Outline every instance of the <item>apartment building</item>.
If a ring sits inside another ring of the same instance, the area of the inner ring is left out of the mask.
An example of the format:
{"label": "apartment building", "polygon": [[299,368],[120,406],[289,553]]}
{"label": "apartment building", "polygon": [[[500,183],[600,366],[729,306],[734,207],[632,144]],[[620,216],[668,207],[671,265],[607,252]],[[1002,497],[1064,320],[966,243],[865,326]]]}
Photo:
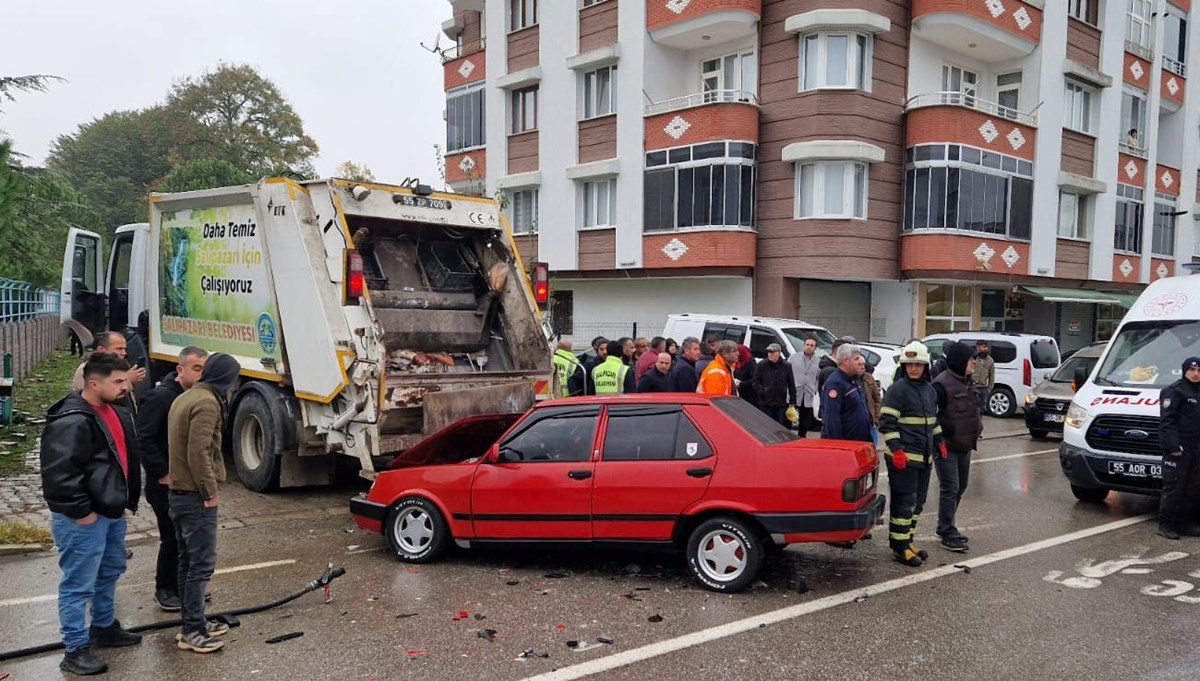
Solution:
{"label": "apartment building", "polygon": [[555,325],[582,339],[636,322],[649,336],[670,312],[685,311],[799,317],[860,338],[896,342],[939,330],[976,328],[1051,333],[1068,349],[1108,336],[1140,287],[1174,273],[1200,250],[1195,227],[1200,111],[1186,65],[1197,58],[1188,35],[1188,0],[453,0],[451,17],[441,27],[457,44],[443,55],[447,101],[446,181],[456,190],[502,196],[524,258],[551,265]]}

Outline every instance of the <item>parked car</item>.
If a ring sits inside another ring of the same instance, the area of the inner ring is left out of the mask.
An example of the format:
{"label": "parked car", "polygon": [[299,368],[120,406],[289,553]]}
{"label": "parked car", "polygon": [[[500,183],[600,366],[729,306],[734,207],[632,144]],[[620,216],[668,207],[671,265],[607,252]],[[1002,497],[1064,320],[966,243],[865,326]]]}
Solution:
{"label": "parked car", "polygon": [[1033,334],[973,331],[936,334],[926,337],[923,341],[929,348],[934,361],[942,357],[942,346],[945,340],[960,341],[973,346],[980,340],[985,340],[989,343],[996,370],[995,387],[990,396],[986,408],[991,416],[1003,418],[1015,415],[1019,407],[1025,404],[1027,394],[1037,385],[1054,373],[1061,363],[1060,355],[1057,343],[1053,337]]}
{"label": "parked car", "polygon": [[756,359],[766,358],[766,347],[772,343],[780,343],[785,358],[794,352],[802,351],[805,339],[811,335],[817,342],[817,354],[823,356],[829,352],[835,339],[834,335],[826,329],[803,321],[747,315],[725,315],[681,313],[669,315],[662,336],[675,339],[680,342],[688,336],[693,336],[703,341],[713,336],[721,340],[728,340],[747,345]]}
{"label": "parked car", "polygon": [[1044,439],[1051,433],[1062,433],[1065,418],[1076,390],[1075,379],[1077,370],[1083,368],[1085,375],[1090,375],[1108,343],[1100,342],[1088,346],[1073,353],[1070,358],[1065,360],[1052,376],[1041,383],[1025,396],[1025,421],[1030,434],[1034,439]]}
{"label": "parked car", "polygon": [[877,491],[877,453],[869,443],[801,439],[741,399],[693,394],[639,394],[561,399],[543,403],[525,413],[472,416],[447,427],[400,455],[377,477],[367,495],[350,501],[350,510],[359,528],[382,533],[398,559],[414,564],[436,560],[454,543],[464,546],[495,542],[618,542],[683,549],[690,570],[703,585],[715,591],[736,592],[754,583],[770,548],[805,542],[845,542],[861,539],[873,529],[886,501]]}
{"label": "parked car", "polygon": [[891,344],[871,342],[873,343],[861,343],[857,344],[868,364],[875,367],[873,375],[883,391],[887,390],[891,385],[898,361],[900,346]]}

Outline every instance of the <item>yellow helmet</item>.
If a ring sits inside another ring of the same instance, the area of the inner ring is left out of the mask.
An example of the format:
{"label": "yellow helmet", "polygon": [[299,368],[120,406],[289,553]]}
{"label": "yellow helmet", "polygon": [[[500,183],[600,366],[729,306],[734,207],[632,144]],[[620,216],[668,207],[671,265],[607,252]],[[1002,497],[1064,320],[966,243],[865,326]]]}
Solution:
{"label": "yellow helmet", "polygon": [[913,341],[901,349],[899,360],[900,364],[910,364],[910,363],[930,365],[930,354],[928,348],[922,343],[918,341]]}

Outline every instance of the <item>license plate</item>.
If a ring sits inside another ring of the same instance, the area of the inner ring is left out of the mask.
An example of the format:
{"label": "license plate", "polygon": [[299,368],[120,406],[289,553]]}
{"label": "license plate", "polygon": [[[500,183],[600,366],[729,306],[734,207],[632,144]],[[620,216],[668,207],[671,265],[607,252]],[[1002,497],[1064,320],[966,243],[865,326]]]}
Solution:
{"label": "license plate", "polygon": [[1126,462],[1120,461],[1108,461],[1108,470],[1109,474],[1143,478],[1147,477],[1158,478],[1162,478],[1162,465],[1158,464]]}
{"label": "license plate", "polygon": [[1050,423],[1064,423],[1064,414],[1044,414],[1044,421]]}

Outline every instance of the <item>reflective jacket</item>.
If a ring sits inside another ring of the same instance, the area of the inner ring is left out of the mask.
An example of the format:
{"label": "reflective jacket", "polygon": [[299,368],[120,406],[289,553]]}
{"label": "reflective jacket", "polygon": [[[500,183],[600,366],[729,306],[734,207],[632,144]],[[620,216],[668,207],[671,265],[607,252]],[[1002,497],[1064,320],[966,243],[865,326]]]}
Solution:
{"label": "reflective jacket", "polygon": [[552,362],[557,372],[559,379],[560,396],[563,397],[583,395],[585,391],[585,374],[582,364],[568,351],[558,348],[552,358]]}
{"label": "reflective jacket", "polygon": [[622,362],[621,358],[609,355],[604,361],[596,365],[592,370],[591,375],[592,379],[588,394],[600,395],[630,393],[637,392],[632,369]]}
{"label": "reflective jacket", "polygon": [[943,440],[942,430],[937,421],[937,396],[927,374],[916,382],[904,376],[890,387],[884,396],[879,429],[883,441],[892,453],[902,450],[907,454],[910,465],[928,466]]}
{"label": "reflective jacket", "polygon": [[734,386],[733,374],[726,363],[723,357],[718,355],[705,367],[699,378],[697,392],[712,395],[737,395]]}

